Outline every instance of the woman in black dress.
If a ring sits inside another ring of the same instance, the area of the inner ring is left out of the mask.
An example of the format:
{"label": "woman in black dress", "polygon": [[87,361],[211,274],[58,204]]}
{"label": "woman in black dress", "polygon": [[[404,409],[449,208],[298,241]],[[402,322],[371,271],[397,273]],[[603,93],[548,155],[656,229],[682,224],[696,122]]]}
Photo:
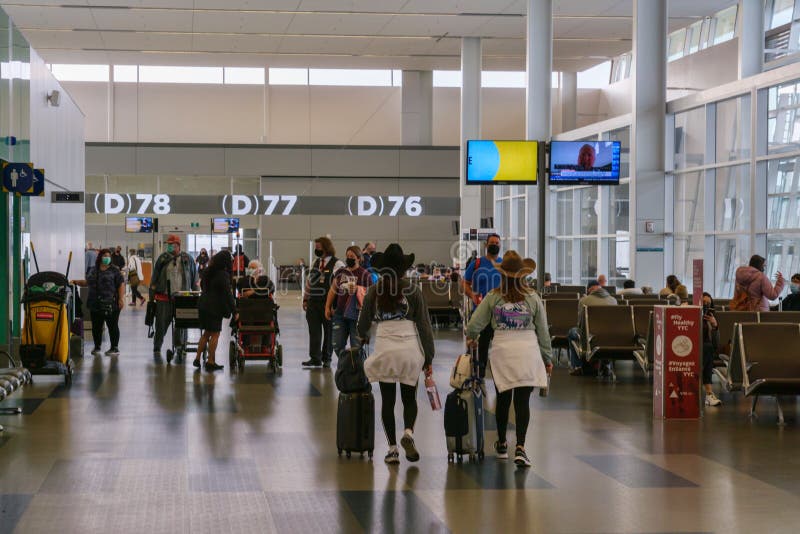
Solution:
{"label": "woman in black dress", "polygon": [[222,369],[223,365],[218,365],[215,360],[215,355],[219,337],[221,331],[223,318],[228,318],[235,313],[235,303],[230,282],[233,260],[229,251],[221,251],[212,257],[207,268],[203,271],[201,279],[201,287],[202,293],[198,302],[199,320],[202,329],[202,333],[198,345],[198,353],[192,365],[199,368],[201,364],[201,355],[208,346],[208,358],[205,365],[206,371],[214,371]]}

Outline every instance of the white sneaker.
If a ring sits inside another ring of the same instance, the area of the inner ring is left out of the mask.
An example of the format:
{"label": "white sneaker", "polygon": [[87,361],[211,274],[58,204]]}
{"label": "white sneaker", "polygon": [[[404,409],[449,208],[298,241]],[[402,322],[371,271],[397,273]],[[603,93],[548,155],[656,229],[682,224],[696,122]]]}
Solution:
{"label": "white sneaker", "polygon": [[413,435],[408,431],[406,431],[401,439],[400,444],[404,448],[407,460],[411,462],[415,462],[420,459],[420,455],[415,446]]}
{"label": "white sneaker", "polygon": [[722,404],[721,400],[716,397],[714,393],[710,393],[705,395],[705,405],[708,406],[718,406]]}
{"label": "white sneaker", "polygon": [[384,459],[385,463],[390,464],[398,464],[400,460],[399,459],[399,452],[396,446],[392,446],[389,450]]}

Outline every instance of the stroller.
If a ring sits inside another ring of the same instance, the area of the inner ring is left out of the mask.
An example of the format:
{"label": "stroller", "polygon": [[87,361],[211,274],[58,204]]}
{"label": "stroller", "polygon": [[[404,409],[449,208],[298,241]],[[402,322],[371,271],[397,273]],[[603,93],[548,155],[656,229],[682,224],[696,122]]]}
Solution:
{"label": "stroller", "polygon": [[[67,386],[72,383],[73,366],[70,351],[71,324],[74,318],[74,288],[70,288],[67,275],[52,271],[38,272],[38,261],[37,272],[28,278],[21,301],[24,308],[24,314],[20,352],[22,363],[32,374],[43,375],[63,375]],[[68,261],[67,274],[70,267]]]}
{"label": "stroller", "polygon": [[277,319],[277,311],[279,307],[271,298],[257,298],[239,299],[237,303],[238,321],[232,323],[232,337],[229,348],[229,364],[232,371],[238,370],[243,372],[246,360],[266,360],[269,368],[277,375],[282,369],[282,347],[277,341],[279,330]]}

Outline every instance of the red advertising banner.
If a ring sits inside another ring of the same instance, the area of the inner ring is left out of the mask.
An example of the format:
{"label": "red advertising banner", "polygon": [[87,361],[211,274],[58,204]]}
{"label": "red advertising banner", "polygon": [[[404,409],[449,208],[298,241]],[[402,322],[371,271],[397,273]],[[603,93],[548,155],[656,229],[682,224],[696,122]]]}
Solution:
{"label": "red advertising banner", "polygon": [[702,306],[702,300],[704,268],[703,259],[693,259],[693,306]]}
{"label": "red advertising banner", "polygon": [[654,404],[654,417],[658,419],[699,419],[701,411],[701,397],[700,393],[701,381],[702,337],[702,308],[693,306],[674,307],[656,306],[654,312],[654,321],[655,347],[653,376],[654,380],[653,396]]}

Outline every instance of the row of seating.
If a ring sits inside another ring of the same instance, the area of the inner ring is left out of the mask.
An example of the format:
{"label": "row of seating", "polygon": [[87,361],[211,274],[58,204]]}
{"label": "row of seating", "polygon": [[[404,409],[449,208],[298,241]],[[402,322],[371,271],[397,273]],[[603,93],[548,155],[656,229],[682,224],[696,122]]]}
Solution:
{"label": "row of seating", "polygon": [[779,426],[785,423],[779,396],[800,396],[800,323],[793,321],[769,323],[743,322],[735,324],[731,356],[728,361],[725,385],[729,391],[742,391],[746,397],[752,397],[750,416],[756,417],[755,407],[760,396],[774,396],[777,404]]}
{"label": "row of seating", "polygon": [[[0,355],[7,360],[7,367],[0,367],[0,401],[4,400],[14,392],[24,385],[32,383],[32,377],[30,372],[15,361],[11,355],[5,351],[0,351]],[[14,415],[19,414],[23,411],[18,407],[0,408],[0,415]],[[0,433],[5,429],[0,424]]]}

